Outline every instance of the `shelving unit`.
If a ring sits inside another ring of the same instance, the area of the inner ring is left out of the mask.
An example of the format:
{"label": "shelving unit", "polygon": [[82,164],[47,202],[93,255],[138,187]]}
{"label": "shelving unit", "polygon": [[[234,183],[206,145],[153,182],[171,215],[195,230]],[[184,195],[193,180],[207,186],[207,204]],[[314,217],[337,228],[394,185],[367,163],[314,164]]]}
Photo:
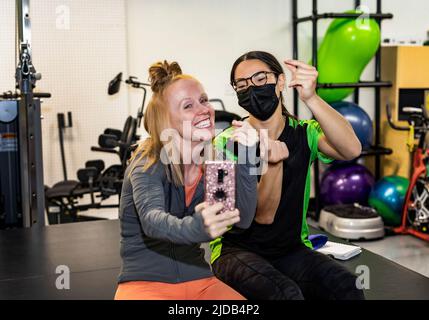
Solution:
{"label": "shelving unit", "polygon": [[[381,146],[380,139],[380,124],[381,120],[380,99],[380,89],[383,87],[391,87],[391,82],[381,80],[381,57],[379,48],[375,56],[375,70],[374,81],[360,81],[356,83],[318,83],[317,88],[355,88],[353,99],[356,104],[359,104],[359,88],[374,88],[375,92],[375,111],[374,122],[374,145],[367,149],[362,151],[361,157],[370,156],[375,156],[375,177],[377,181],[380,177],[381,156],[391,154],[392,150]],[[317,59],[318,43],[317,37],[318,29],[318,20],[322,19],[343,18],[355,19],[360,17],[360,14],[346,13],[337,13],[333,12],[323,13],[318,13],[318,0],[312,0],[312,15],[298,18],[298,0],[292,0],[293,39],[293,58],[298,60],[298,24],[305,22],[312,22],[312,64],[317,68],[318,63]],[[319,202],[320,187],[319,182],[319,162],[316,160],[314,164],[314,174],[315,196],[312,200],[313,208],[316,220],[318,220],[321,208]],[[382,13],[382,0],[376,0],[376,13],[369,14],[368,17],[376,20],[381,29],[381,21],[385,19],[390,19],[394,16],[389,13]],[[298,96],[294,90],[294,115],[299,116]],[[360,6],[361,0],[355,0],[355,7]]]}

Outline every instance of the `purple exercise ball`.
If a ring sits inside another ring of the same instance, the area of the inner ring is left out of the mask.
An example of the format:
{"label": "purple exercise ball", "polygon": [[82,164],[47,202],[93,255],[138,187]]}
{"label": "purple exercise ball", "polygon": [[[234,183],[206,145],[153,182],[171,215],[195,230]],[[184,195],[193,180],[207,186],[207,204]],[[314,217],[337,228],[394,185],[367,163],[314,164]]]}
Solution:
{"label": "purple exercise ball", "polygon": [[375,179],[369,170],[364,166],[357,164],[338,164],[328,168],[323,174],[320,186],[320,199],[323,205],[346,204],[358,203],[363,205],[367,205],[370,192],[375,183]]}

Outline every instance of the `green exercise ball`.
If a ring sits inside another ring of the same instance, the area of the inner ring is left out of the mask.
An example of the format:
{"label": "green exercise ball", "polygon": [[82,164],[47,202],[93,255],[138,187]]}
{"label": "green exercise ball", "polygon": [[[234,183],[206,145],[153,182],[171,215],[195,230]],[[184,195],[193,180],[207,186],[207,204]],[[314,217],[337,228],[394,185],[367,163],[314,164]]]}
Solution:
{"label": "green exercise ball", "polygon": [[[354,83],[359,81],[361,74],[368,63],[376,53],[380,43],[380,27],[374,19],[351,19],[339,18],[333,20],[328,29],[318,51],[318,70],[319,74],[318,81],[321,83]],[[329,103],[342,100],[353,92],[355,88],[346,88],[342,89],[319,89],[318,93],[325,101]],[[346,13],[361,13],[363,12],[353,10]]]}
{"label": "green exercise ball", "polygon": [[388,176],[379,180],[374,186],[369,196],[368,202],[371,207],[375,208],[384,221],[387,226],[397,226],[401,224],[401,217],[406,194],[409,184],[409,180],[403,177],[397,176]]}

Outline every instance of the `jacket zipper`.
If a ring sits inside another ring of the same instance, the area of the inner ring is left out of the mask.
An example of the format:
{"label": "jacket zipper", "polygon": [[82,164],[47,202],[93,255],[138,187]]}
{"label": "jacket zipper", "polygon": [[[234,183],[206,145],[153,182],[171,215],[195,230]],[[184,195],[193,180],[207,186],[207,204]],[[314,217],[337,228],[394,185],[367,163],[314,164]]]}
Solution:
{"label": "jacket zipper", "polygon": [[180,276],[179,270],[178,263],[176,259],[175,248],[174,249],[175,244],[173,243],[171,243],[171,247],[170,254],[171,252],[171,257],[173,260],[174,267],[176,274],[176,282],[180,282],[181,281]]}
{"label": "jacket zipper", "polygon": [[[177,275],[176,280],[179,282],[181,280],[179,267],[176,259],[175,250],[175,244],[173,243],[171,243],[171,254],[174,262],[176,274]],[[186,217],[190,208],[187,206],[186,205],[186,199],[185,190],[183,193],[183,200],[185,204],[185,209],[184,207],[185,215]],[[192,202],[191,200],[191,204],[192,206]]]}
{"label": "jacket zipper", "polygon": [[[180,277],[178,264],[176,258],[176,256],[174,248],[175,244],[172,242],[170,242],[170,256],[172,260],[176,274],[176,282],[178,282],[180,281]],[[169,198],[168,207],[169,213],[171,213],[171,202],[172,202],[171,198],[172,196],[171,183],[169,183],[168,193],[169,191],[168,200]],[[170,171],[170,175],[171,173],[171,169],[172,168],[168,167]]]}

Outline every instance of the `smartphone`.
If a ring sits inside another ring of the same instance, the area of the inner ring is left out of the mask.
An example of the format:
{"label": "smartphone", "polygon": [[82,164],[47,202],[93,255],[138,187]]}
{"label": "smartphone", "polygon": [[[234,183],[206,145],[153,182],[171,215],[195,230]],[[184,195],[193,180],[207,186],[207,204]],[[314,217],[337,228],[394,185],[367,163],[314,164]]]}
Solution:
{"label": "smartphone", "polygon": [[211,205],[215,204],[217,202],[222,202],[224,206],[220,213],[227,211],[231,211],[235,209],[235,192],[236,188],[235,173],[235,163],[232,161],[205,161],[205,201]]}

